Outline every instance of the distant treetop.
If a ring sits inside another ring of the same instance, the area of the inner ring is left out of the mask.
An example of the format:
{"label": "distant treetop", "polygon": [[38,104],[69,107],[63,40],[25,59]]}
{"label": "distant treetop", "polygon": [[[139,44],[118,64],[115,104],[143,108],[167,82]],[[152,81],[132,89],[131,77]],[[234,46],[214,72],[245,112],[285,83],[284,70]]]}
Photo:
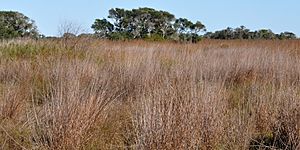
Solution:
{"label": "distant treetop", "polygon": [[[110,9],[108,19],[96,19],[92,27],[98,37],[111,39],[115,40],[122,39],[138,39],[159,40],[174,39],[184,41],[190,41],[197,42],[200,38],[199,32],[205,31],[205,26],[199,21],[194,23],[185,18],[181,18],[177,19],[174,15],[166,11],[156,10],[152,8],[142,8],[127,10],[119,8]],[[109,18],[112,22],[108,21]]]}
{"label": "distant treetop", "polygon": [[255,31],[251,31],[244,26],[241,26],[234,29],[229,27],[225,29],[219,31],[211,32],[207,32],[204,36],[204,38],[213,39],[227,39],[225,40],[232,39],[278,39],[282,40],[287,39],[295,39],[297,38],[295,34],[291,32],[283,32],[279,34],[277,34],[273,33],[270,29],[262,29]]}
{"label": "distant treetop", "polygon": [[12,11],[0,11],[0,39],[8,39],[20,37],[25,37],[38,38],[39,34],[37,30],[37,28],[33,20],[32,20],[26,16],[21,13]]}

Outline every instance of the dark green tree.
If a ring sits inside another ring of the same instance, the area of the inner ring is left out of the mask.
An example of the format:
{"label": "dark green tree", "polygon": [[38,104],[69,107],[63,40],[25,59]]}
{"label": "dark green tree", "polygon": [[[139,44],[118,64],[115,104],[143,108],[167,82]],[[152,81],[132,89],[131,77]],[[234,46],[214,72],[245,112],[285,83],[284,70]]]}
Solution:
{"label": "dark green tree", "polygon": [[295,34],[291,32],[283,32],[279,34],[278,33],[277,38],[282,40],[287,39],[296,39],[297,38]]}
{"label": "dark green tree", "polygon": [[276,37],[276,35],[271,31],[273,30],[267,29],[260,29],[262,30],[258,30],[257,35],[258,33],[258,38],[261,39],[275,39]]}
{"label": "dark green tree", "polygon": [[113,23],[112,25],[109,21],[108,21],[105,19],[96,19],[94,23],[91,27],[95,32],[95,33],[98,37],[102,37],[103,38],[108,36],[114,29]]}
{"label": "dark green tree", "polygon": [[174,24],[175,29],[181,34],[182,33],[189,33],[194,24],[192,22],[185,18],[179,18],[178,20],[177,18]]}
{"label": "dark green tree", "polygon": [[126,32],[131,34],[133,38],[144,38],[152,35],[159,35],[164,37],[168,35],[173,33],[172,28],[172,21],[175,20],[175,16],[165,11],[158,11],[154,9],[150,8],[141,8],[137,9],[127,10],[116,8],[114,9],[109,10],[109,14],[108,18],[111,18],[114,22],[116,32]]}
{"label": "dark green tree", "polygon": [[200,39],[199,36],[200,31],[204,31],[205,27],[199,20],[195,24],[187,19],[183,18],[176,19],[174,15],[168,12],[145,7],[136,9],[128,10],[118,8],[110,9],[109,12],[108,18],[112,20],[112,23],[111,23],[105,19],[96,19],[92,27],[94,30],[96,35],[102,35],[97,37],[113,39],[145,39],[156,40],[177,39],[179,38],[184,41],[196,41]]}
{"label": "dark green tree", "polygon": [[198,21],[190,27],[192,32],[196,34],[199,34],[199,32],[203,31],[207,31],[206,30],[205,28],[206,28],[204,24],[203,24],[199,21]]}
{"label": "dark green tree", "polygon": [[250,30],[248,29],[244,26],[240,26],[240,27],[234,29],[233,33],[234,35],[233,34],[233,39],[249,39],[250,38],[249,35]]}
{"label": "dark green tree", "polygon": [[234,29],[228,27],[228,28],[219,31],[211,32],[207,32],[204,36],[204,38],[213,39],[227,39],[225,40],[234,39],[264,39],[268,40],[275,39],[295,39],[297,38],[295,34],[291,32],[285,32],[278,34],[273,33],[272,30],[268,29],[263,29],[255,31],[251,31],[244,26],[241,26]]}
{"label": "dark green tree", "polygon": [[177,32],[179,35],[179,39],[182,41],[190,41],[194,43],[195,43],[201,39],[199,35],[200,30],[201,31],[205,31],[205,25],[204,25],[199,21],[197,21],[194,25],[194,23],[185,18],[180,18],[175,20],[174,27]]}
{"label": "dark green tree", "polygon": [[25,37],[38,38],[39,36],[36,25],[35,25],[34,21],[29,18],[21,13],[12,11],[0,11],[0,39],[8,39],[20,37]]}

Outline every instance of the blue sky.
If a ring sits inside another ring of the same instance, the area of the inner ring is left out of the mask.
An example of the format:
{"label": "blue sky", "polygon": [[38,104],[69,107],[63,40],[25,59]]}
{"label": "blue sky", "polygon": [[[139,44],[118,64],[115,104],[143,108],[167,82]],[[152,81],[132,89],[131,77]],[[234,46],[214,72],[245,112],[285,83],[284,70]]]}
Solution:
{"label": "blue sky", "polygon": [[93,31],[89,28],[96,18],[100,18],[107,17],[109,8],[126,8],[128,9],[142,7],[149,7],[168,11],[178,17],[182,17],[187,18],[193,21],[199,20],[206,25],[208,31],[213,31],[229,27],[236,27],[243,25],[253,30],[264,28],[269,28],[276,32],[287,31],[291,31],[300,36],[300,8],[299,10],[300,0],[0,0],[0,10],[11,10],[18,11],[35,20],[40,32],[46,35],[58,35],[58,26],[64,22],[73,22],[80,25],[87,31],[91,32]]}

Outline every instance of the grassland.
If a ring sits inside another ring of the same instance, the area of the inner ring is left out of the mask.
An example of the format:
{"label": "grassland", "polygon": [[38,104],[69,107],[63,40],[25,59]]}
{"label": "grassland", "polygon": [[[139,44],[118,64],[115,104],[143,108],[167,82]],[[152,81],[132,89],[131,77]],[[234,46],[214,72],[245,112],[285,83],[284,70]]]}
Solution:
{"label": "grassland", "polygon": [[1,42],[0,48],[0,149],[163,149],[167,150],[180,149],[226,150],[255,149],[282,149],[295,150],[300,149],[300,40],[274,41],[270,40],[232,41],[205,40],[195,44],[183,44],[164,42],[159,43],[138,41],[122,42],[103,41],[83,38],[81,39],[49,40],[34,41],[30,40],[18,40]]}

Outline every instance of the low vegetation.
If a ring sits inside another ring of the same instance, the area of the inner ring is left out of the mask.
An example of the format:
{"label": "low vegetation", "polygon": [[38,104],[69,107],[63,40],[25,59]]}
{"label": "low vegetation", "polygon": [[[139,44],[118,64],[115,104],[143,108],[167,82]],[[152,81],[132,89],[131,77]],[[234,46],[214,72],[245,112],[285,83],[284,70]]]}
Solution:
{"label": "low vegetation", "polygon": [[263,40],[251,41],[240,41],[204,40],[196,44],[182,44],[167,42],[151,42],[137,41],[123,42],[81,38],[82,39],[56,40],[16,40],[0,43],[0,143],[1,149],[176,149],[286,149],[295,150],[300,148],[300,41],[296,40],[276,41]]}

